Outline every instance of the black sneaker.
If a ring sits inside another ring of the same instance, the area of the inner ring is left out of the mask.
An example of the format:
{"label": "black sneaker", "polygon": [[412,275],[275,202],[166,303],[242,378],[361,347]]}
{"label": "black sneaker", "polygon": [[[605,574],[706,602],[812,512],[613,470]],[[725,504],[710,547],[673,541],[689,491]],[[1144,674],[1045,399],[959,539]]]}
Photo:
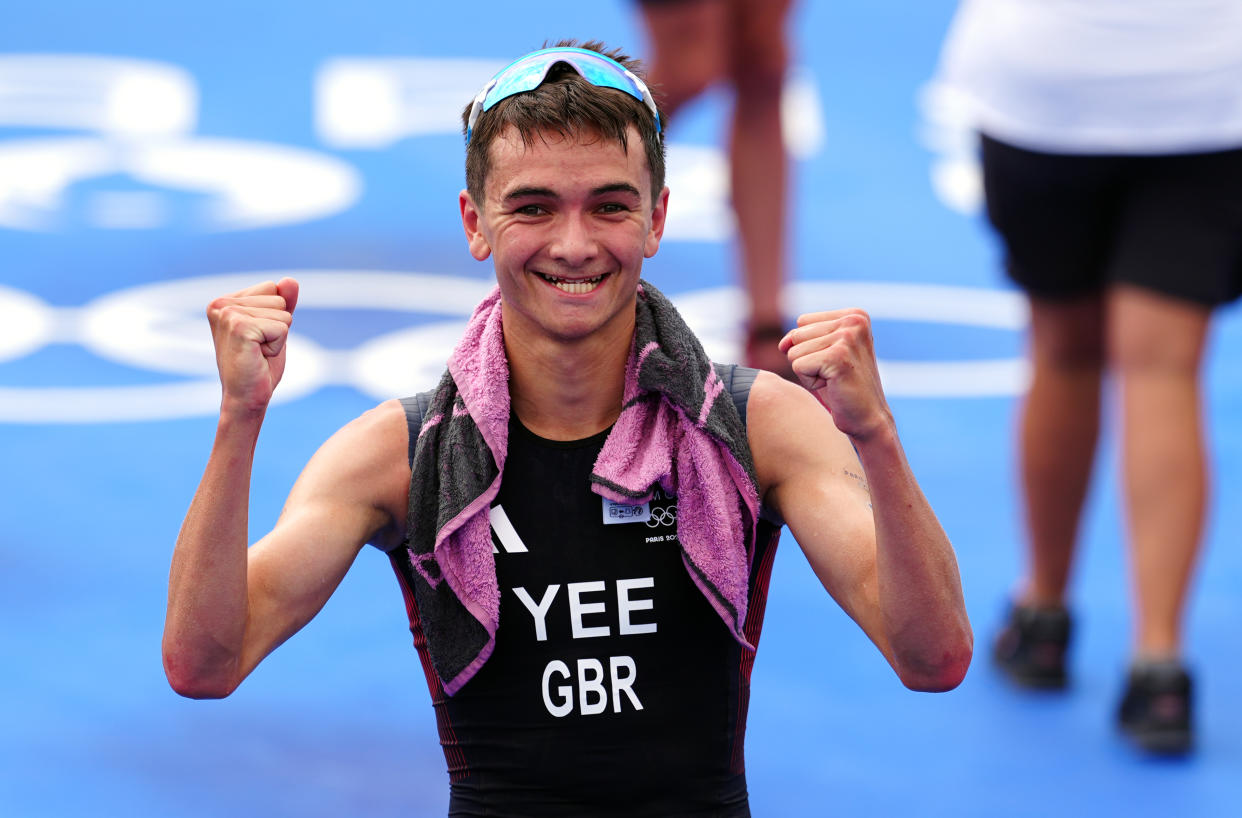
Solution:
{"label": "black sneaker", "polygon": [[1071,617],[1063,606],[1029,606],[1012,604],[1007,619],[994,644],[993,657],[995,663],[1013,682],[1024,687],[1043,689],[1060,689],[1067,685],[1065,658],[1071,631]]}
{"label": "black sneaker", "polygon": [[1131,666],[1126,687],[1118,712],[1119,726],[1136,745],[1148,752],[1165,755],[1184,755],[1193,748],[1193,733],[1191,720],[1192,680],[1186,670],[1176,661],[1155,663],[1137,663]]}

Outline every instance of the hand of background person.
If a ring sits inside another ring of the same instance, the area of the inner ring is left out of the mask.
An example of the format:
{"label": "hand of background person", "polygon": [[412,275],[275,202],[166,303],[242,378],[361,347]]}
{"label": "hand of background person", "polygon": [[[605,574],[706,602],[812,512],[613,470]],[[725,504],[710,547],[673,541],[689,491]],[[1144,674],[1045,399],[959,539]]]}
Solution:
{"label": "hand of background person", "polygon": [[779,349],[787,355],[800,382],[814,394],[831,415],[837,428],[854,440],[862,441],[893,421],[884,396],[875,356],[870,317],[862,310],[853,308],[805,314],[798,318],[798,326],[786,334],[779,344]]}
{"label": "hand of background person", "polygon": [[286,360],[286,344],[299,289],[297,280],[284,278],[277,282],[265,282],[213,300],[207,309],[223,393],[221,407],[231,406],[251,413],[265,410],[284,371]]}

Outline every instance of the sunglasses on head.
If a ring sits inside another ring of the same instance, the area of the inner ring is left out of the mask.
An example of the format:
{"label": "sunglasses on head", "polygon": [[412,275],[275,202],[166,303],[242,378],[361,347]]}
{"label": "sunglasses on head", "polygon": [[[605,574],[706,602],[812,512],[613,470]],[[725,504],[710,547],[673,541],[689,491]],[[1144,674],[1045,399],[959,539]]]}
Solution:
{"label": "sunglasses on head", "polygon": [[533,90],[543,82],[553,65],[566,63],[592,85],[618,89],[645,103],[652,114],[657,134],[661,133],[661,125],[657,106],[647,86],[641,79],[618,62],[595,51],[572,47],[556,47],[535,51],[520,58],[499,72],[482,88],[473,101],[467,123],[466,142],[468,146],[479,115],[507,97]]}

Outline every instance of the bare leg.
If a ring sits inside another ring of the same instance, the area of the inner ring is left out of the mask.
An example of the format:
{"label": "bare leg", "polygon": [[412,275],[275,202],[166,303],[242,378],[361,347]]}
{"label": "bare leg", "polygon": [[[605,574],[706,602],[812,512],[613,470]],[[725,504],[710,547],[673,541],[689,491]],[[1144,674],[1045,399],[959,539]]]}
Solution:
{"label": "bare leg", "polygon": [[[782,292],[786,277],[786,227],[788,159],[785,149],[781,119],[781,94],[788,62],[784,31],[790,0],[734,0],[731,31],[730,76],[735,92],[730,154],[732,203],[737,219],[742,258],[742,277],[750,304],[749,327],[778,327],[785,323]],[[781,372],[788,369],[788,363],[776,347],[778,337],[751,346],[751,364]]]}
{"label": "bare leg", "polygon": [[1081,510],[1089,483],[1099,430],[1100,392],[1104,358],[1104,322],[1103,299],[1095,294],[1066,302],[1031,298],[1030,356],[1033,377],[1020,414],[1021,470],[1028,537],[1028,575],[1018,595],[1020,603],[1036,606],[1062,605],[1072,564]]}
{"label": "bare leg", "polygon": [[1210,309],[1134,287],[1120,287],[1108,297],[1110,359],[1121,380],[1123,473],[1136,605],[1135,651],[1144,658],[1176,657],[1180,652],[1183,611],[1203,528],[1207,490],[1206,462],[1201,417],[1199,372],[1210,315]]}
{"label": "bare leg", "polygon": [[731,76],[736,93],[731,140],[732,193],[742,245],[745,281],[751,298],[752,322],[780,322],[783,318],[780,295],[785,269],[785,224],[788,163],[784,145],[780,110],[782,89],[788,62],[784,28],[789,4],[786,0],[741,0],[735,4]]}
{"label": "bare leg", "polygon": [[713,0],[687,0],[683,2],[641,5],[651,44],[651,55],[648,66],[651,83],[667,116],[671,118],[685,104],[725,75],[728,14],[727,4]]}
{"label": "bare leg", "polygon": [[[785,236],[788,164],[781,127],[780,101],[787,60],[784,25],[791,0],[690,0],[678,3],[642,5],[652,47],[650,75],[670,119],[680,107],[718,80],[728,77],[736,92],[730,140],[730,164],[732,203],[738,225],[742,278],[749,302],[748,327],[781,328],[785,322],[781,293],[786,277]],[[790,369],[787,360],[776,347],[783,332],[771,332],[757,344],[749,345],[748,363],[783,373]]]}

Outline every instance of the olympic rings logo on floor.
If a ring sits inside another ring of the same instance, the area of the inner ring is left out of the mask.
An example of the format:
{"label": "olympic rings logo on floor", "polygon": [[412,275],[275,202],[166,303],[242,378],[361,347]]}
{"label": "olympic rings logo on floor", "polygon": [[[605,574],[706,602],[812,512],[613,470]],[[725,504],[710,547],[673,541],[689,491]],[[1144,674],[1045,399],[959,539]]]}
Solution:
{"label": "olympic rings logo on floor", "polygon": [[[23,386],[0,383],[0,422],[41,424],[146,421],[210,415],[218,409],[220,395],[212,343],[203,311],[211,299],[261,281],[293,276],[301,283],[298,311],[342,309],[410,312],[412,325],[376,336],[349,350],[327,349],[295,328],[290,338],[287,368],[274,400],[281,403],[306,397],[327,386],[348,386],[378,400],[410,394],[436,384],[474,306],[494,287],[492,280],[413,272],[330,270],[267,270],[166,281],[117,290],[80,307],[56,308],[23,291],[0,285],[0,364],[28,357],[51,344],[76,344],[99,359],[166,376],[167,382],[105,386]],[[873,318],[930,322],[1019,331],[1025,326],[1026,314],[1020,295],[1005,291],[905,283],[843,282],[794,282],[787,294],[788,303],[811,305],[855,304],[868,310]],[[1025,365],[1020,358],[958,361],[880,361],[881,376],[890,397],[980,397],[1018,394],[1026,383]],[[671,294],[675,303],[714,360],[737,360],[745,296],[732,286]]]}
{"label": "olympic rings logo on floor", "polygon": [[[344,212],[361,200],[366,181],[359,169],[342,157],[311,148],[239,139],[210,138],[196,133],[200,95],[196,77],[179,65],[146,59],[75,54],[0,54],[0,128],[86,132],[75,136],[49,134],[0,139],[0,227],[47,233],[85,227],[109,230],[158,230],[182,222],[206,232],[258,229],[306,222]],[[507,60],[476,58],[371,58],[327,57],[313,75],[314,130],[323,148],[353,151],[383,151],[409,137],[459,133],[461,105]],[[674,143],[669,143],[668,181],[680,200],[665,226],[665,240],[726,241],[736,228],[729,203],[728,158],[718,146]],[[825,141],[825,119],[815,76],[803,66],[789,71],[781,99],[787,147],[793,157],[804,159],[819,153]],[[79,185],[113,178],[127,180],[74,194]]]}

